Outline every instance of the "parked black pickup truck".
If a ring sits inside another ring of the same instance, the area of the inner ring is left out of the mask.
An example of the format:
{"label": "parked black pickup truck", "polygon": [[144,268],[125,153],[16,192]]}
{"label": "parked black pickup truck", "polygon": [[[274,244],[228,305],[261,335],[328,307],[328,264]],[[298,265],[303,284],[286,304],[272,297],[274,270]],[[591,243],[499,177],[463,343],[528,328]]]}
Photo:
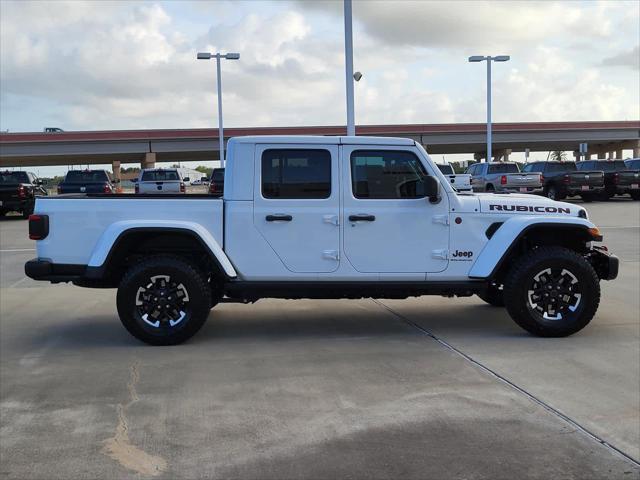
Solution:
{"label": "parked black pickup truck", "polygon": [[631,194],[632,190],[637,189],[640,182],[639,173],[627,169],[627,166],[623,160],[586,160],[577,163],[578,170],[582,171],[593,170],[600,170],[604,171],[604,178],[605,186],[604,191],[597,197],[601,200],[607,200],[616,195]]}
{"label": "parked black pickup truck", "polygon": [[47,191],[42,186],[42,181],[37,178],[33,173],[24,171],[6,171],[0,173],[0,216],[4,216],[7,213],[13,211],[21,212],[25,219],[33,212],[35,201],[35,197],[39,195],[47,195]]}
{"label": "parked black pickup truck", "polygon": [[71,170],[67,172],[64,180],[58,185],[57,190],[58,194],[75,193],[114,193],[114,183],[106,170]]}
{"label": "parked black pickup truck", "polygon": [[628,170],[634,173],[635,182],[632,182],[630,193],[631,197],[635,200],[640,200],[640,182],[638,181],[640,177],[640,158],[633,159],[625,160],[625,164]]}
{"label": "parked black pickup truck", "polygon": [[569,196],[581,196],[586,201],[592,200],[595,195],[600,195],[604,189],[604,172],[595,170],[589,171],[578,170],[575,162],[569,161],[537,161],[527,163],[522,170],[524,172],[536,172],[542,174],[543,194],[549,198],[555,200],[561,200]]}

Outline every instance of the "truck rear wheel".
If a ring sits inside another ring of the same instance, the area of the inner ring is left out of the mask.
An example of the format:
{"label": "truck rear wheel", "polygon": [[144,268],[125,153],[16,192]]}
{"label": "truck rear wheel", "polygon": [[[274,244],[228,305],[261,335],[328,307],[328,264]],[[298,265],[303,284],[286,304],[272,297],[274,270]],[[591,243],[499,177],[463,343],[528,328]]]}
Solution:
{"label": "truck rear wheel", "polygon": [[561,247],[540,247],[517,259],[505,280],[504,297],[507,310],[517,324],[534,335],[545,337],[562,337],[570,335],[582,329],[591,321],[597,310],[600,299],[600,287],[597,275],[592,266],[581,256],[575,252]]}
{"label": "truck rear wheel", "polygon": [[119,286],[117,294],[117,308],[121,321],[126,329],[136,338],[151,345],[172,345],[182,343],[194,335],[206,321],[211,307],[211,291],[205,277],[188,261],[179,257],[162,255],[149,257],[132,266],[125,274]]}

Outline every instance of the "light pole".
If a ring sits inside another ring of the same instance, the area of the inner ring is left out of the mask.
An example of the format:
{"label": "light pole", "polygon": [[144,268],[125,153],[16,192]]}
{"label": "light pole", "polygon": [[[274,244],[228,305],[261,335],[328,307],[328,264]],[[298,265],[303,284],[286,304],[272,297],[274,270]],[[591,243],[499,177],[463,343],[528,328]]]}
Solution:
{"label": "light pole", "polygon": [[237,60],[241,57],[239,53],[229,53],[225,54],[217,53],[213,54],[208,52],[199,52],[197,55],[197,59],[202,60],[208,60],[214,58],[217,60],[217,86],[218,108],[219,136],[219,146],[221,167],[225,168],[224,134],[222,110],[222,91],[221,68],[221,59],[224,58],[228,60]]}
{"label": "light pole", "polygon": [[502,62],[507,62],[511,57],[507,55],[500,55],[495,57],[487,56],[472,56],[467,60],[470,62],[476,62],[487,61],[487,162],[491,162],[492,156],[492,136],[491,113],[491,61]]}
{"label": "light pole", "polygon": [[348,136],[355,136],[354,101],[354,92],[353,51],[352,22],[352,0],[344,0],[344,13],[345,35],[345,65],[346,87],[347,133]]}

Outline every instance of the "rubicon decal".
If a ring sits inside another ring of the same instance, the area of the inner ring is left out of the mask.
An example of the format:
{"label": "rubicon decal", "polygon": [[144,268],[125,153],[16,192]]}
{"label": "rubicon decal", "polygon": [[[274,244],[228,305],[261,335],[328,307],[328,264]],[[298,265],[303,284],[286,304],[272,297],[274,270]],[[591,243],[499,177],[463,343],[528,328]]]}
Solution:
{"label": "rubicon decal", "polygon": [[569,214],[571,213],[570,208],[563,207],[547,206],[540,206],[518,205],[494,204],[490,204],[489,207],[490,211],[518,212],[550,213],[556,213]]}

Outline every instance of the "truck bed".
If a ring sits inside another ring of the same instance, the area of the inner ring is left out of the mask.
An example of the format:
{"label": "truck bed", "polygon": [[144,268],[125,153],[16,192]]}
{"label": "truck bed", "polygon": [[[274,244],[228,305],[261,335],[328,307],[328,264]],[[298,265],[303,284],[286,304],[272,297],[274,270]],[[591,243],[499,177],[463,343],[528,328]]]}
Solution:
{"label": "truck bed", "polygon": [[99,266],[91,263],[102,257],[99,252],[103,245],[111,245],[122,227],[148,228],[161,227],[169,223],[184,222],[184,224],[195,224],[208,231],[222,248],[223,244],[223,200],[206,195],[166,195],[96,194],[72,194],[53,197],[40,197],[36,200],[35,213],[49,216],[49,234],[44,240],[37,242],[37,257],[48,259],[57,264],[88,265]]}

